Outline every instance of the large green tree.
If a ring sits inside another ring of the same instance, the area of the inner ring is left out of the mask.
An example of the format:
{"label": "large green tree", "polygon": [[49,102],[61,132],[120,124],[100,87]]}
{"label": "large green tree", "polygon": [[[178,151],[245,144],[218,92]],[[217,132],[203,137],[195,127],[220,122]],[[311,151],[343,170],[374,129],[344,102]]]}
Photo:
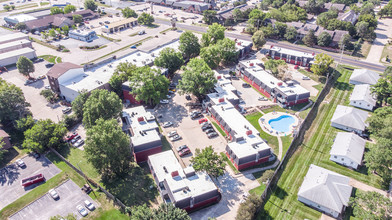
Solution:
{"label": "large green tree", "polygon": [[76,11],[76,7],[73,5],[66,5],[64,8],[64,12],[65,14],[69,13],[74,12]]}
{"label": "large green tree", "polygon": [[72,101],[72,109],[74,113],[78,118],[82,118],[83,116],[83,109],[84,105],[87,100],[89,96],[89,93],[86,91],[81,91],[77,97]]}
{"label": "large green tree", "polygon": [[197,36],[192,33],[193,32],[187,31],[183,33],[182,33],[179,39],[179,49],[182,53],[186,59],[189,59],[196,56],[200,53],[200,44],[199,44]]}
{"label": "large green tree", "polygon": [[82,15],[76,14],[75,13],[72,17],[73,20],[75,24],[82,23],[83,22],[83,18]]}
{"label": "large green tree", "polygon": [[159,54],[159,56],[155,59],[154,64],[159,67],[167,68],[169,73],[169,76],[172,77],[175,72],[175,71],[179,70],[184,63],[183,57],[181,53],[182,52],[176,52],[175,49],[171,48],[164,48]]}
{"label": "large green tree", "polygon": [[310,47],[313,47],[317,42],[317,36],[316,38],[315,33],[313,29],[309,30],[308,32],[303,39],[304,44]]}
{"label": "large green tree", "polygon": [[317,42],[319,46],[328,47],[332,41],[332,39],[331,35],[327,32],[323,31],[325,32],[323,32],[318,36],[317,41]]}
{"label": "large green tree", "polygon": [[137,66],[129,62],[121,62],[116,68],[109,82],[111,89],[115,92],[120,96],[122,94],[122,90],[121,88],[122,84],[128,80],[129,78],[135,74],[136,74]]}
{"label": "large green tree", "polygon": [[316,55],[315,58],[314,62],[311,67],[311,71],[317,75],[323,75],[327,73],[331,64],[334,62],[334,59],[330,56],[326,54],[322,53]]}
{"label": "large green tree", "polygon": [[162,75],[160,70],[154,69],[148,66],[138,68],[138,73],[128,79],[130,79],[130,85],[132,89],[131,93],[135,95],[136,100],[140,101],[144,101],[145,103],[152,104],[159,104],[160,100],[166,98],[170,82],[164,75]]}
{"label": "large green tree", "polygon": [[377,174],[383,179],[383,183],[387,185],[390,183],[392,175],[392,141],[389,139],[381,138],[377,138],[377,144],[372,146],[369,151],[365,152],[364,160],[367,168],[368,168],[370,175],[371,173],[375,173]]}
{"label": "large green tree", "polygon": [[30,151],[37,151],[42,153],[51,147],[56,148],[60,146],[64,136],[67,132],[67,130],[63,124],[59,124],[55,123],[49,119],[44,120],[38,120],[33,126],[33,127],[29,129],[24,132],[25,139],[23,143],[23,148],[27,149]]}
{"label": "large green tree", "polygon": [[0,122],[6,123],[7,122],[12,122],[22,117],[28,113],[28,109],[26,108],[30,106],[30,104],[26,102],[24,95],[21,89],[13,84],[7,82],[1,79],[0,80]]}
{"label": "large green tree", "polygon": [[68,35],[69,31],[69,27],[70,26],[66,25],[61,28],[64,34],[64,35]]}
{"label": "large green tree", "polygon": [[257,31],[253,34],[253,35],[251,39],[252,39],[253,45],[255,47],[258,49],[263,47],[266,43],[265,36],[264,37],[264,32],[261,30]]}
{"label": "large green tree", "polygon": [[255,27],[257,31],[261,26],[262,26],[266,18],[266,13],[265,13],[258,9],[253,9],[248,16],[249,17],[248,24],[249,24]]}
{"label": "large green tree", "polygon": [[219,40],[221,40],[225,38],[224,34],[225,30],[225,27],[217,23],[214,23],[208,27],[207,32],[202,35],[201,43],[203,47],[206,47],[212,44],[216,44]]}
{"label": "large green tree", "polygon": [[214,10],[206,10],[204,11],[203,12],[203,20],[206,24],[210,25],[218,19],[216,18],[217,12]]}
{"label": "large green tree", "polygon": [[382,107],[375,110],[373,114],[366,120],[369,125],[367,128],[370,133],[375,136],[387,139],[392,140],[392,106],[385,106],[387,107]]}
{"label": "large green tree", "polygon": [[147,13],[143,12],[138,18],[138,23],[144,25],[148,25],[146,26],[153,25],[151,24],[155,21],[153,16]]}
{"label": "large green tree", "polygon": [[1,138],[0,141],[0,161],[2,161],[5,154],[6,152],[7,154],[7,150],[3,149],[3,147],[5,144]]}
{"label": "large green tree", "polygon": [[31,115],[28,115],[28,116],[21,118],[17,120],[16,119],[16,123],[15,128],[21,132],[25,132],[26,130],[30,129],[34,126],[35,122],[35,121]]}
{"label": "large green tree", "polygon": [[353,213],[355,217],[359,219],[376,220],[387,219],[391,219],[392,215],[392,203],[389,198],[384,196],[377,192],[373,192],[369,191],[368,192],[357,190],[355,197],[351,197],[349,203],[353,208]]}
{"label": "large green tree", "polygon": [[211,69],[215,69],[219,65],[221,61],[221,57],[219,55],[220,50],[219,49],[217,45],[210,45],[210,46],[202,48],[200,52],[200,56],[207,64]]}
{"label": "large green tree", "polygon": [[131,211],[130,220],[152,220],[154,216],[153,210],[150,208],[145,204],[138,206],[136,206],[132,207]]}
{"label": "large green tree", "polygon": [[114,92],[110,92],[106,90],[102,90],[98,89],[91,92],[91,94],[88,98],[84,105],[83,110],[83,123],[85,127],[89,128],[95,125],[96,121],[100,118],[107,120],[118,117],[122,109],[122,104],[120,99]]}
{"label": "large green tree", "polygon": [[36,70],[35,69],[33,62],[31,60],[24,56],[20,56],[17,61],[16,66],[18,70],[20,73],[29,77],[30,77],[30,73],[32,73]]}
{"label": "large green tree", "polygon": [[357,34],[360,37],[366,40],[371,40],[375,38],[376,36],[375,32],[374,34],[375,28],[375,27],[370,26],[368,22],[364,21],[360,21],[355,25]]}
{"label": "large green tree", "polygon": [[225,168],[226,164],[224,159],[223,156],[214,151],[214,150],[211,145],[201,150],[197,148],[196,147],[195,156],[191,158],[191,163],[193,164],[193,168],[197,171],[204,171],[214,178],[218,178],[218,177],[223,175],[225,171]]}
{"label": "large green tree", "polygon": [[290,41],[294,41],[296,39],[297,35],[297,31],[293,26],[292,28],[291,26],[287,28],[286,31],[285,35],[284,36],[286,40]]}
{"label": "large green tree", "polygon": [[371,90],[373,94],[377,96],[377,99],[380,104],[387,104],[391,105],[392,103],[392,75],[386,75],[385,77],[381,77],[376,84],[371,86]]}
{"label": "large green tree", "polygon": [[243,203],[241,203],[236,216],[235,219],[238,220],[244,220],[255,219],[257,211],[262,204],[263,202],[259,195],[252,194],[248,196]]}
{"label": "large green tree", "polygon": [[84,5],[84,7],[87,9],[91,9],[89,10],[95,11],[98,7],[98,6],[95,2],[94,0],[85,0]]}
{"label": "large green tree", "polygon": [[111,175],[120,176],[127,172],[130,167],[131,157],[130,142],[128,137],[122,130],[117,121],[114,119],[106,120],[101,118],[96,121],[95,125],[87,130],[87,136],[85,150],[88,161],[93,165],[96,170],[106,176],[113,176]]}
{"label": "large green tree", "polygon": [[217,46],[219,51],[219,55],[221,59],[221,61],[225,64],[233,63],[237,61],[238,57],[237,48],[236,50],[235,43],[236,45],[235,41],[228,38],[224,38],[224,39],[217,42],[216,46]]}
{"label": "large green tree", "polygon": [[137,18],[138,16],[136,12],[128,7],[127,7],[123,9],[122,8],[121,12],[123,16],[123,17],[127,18],[132,17]]}
{"label": "large green tree", "polygon": [[264,63],[265,67],[265,69],[270,70],[271,72],[274,76],[278,76],[279,72],[278,67],[280,66],[284,66],[288,64],[283,60],[278,60],[270,59]]}
{"label": "large green tree", "polygon": [[191,220],[191,218],[190,218],[185,210],[178,208],[176,208],[173,204],[161,203],[161,204],[158,209],[155,209],[154,211],[154,215],[153,220]]}
{"label": "large green tree", "polygon": [[201,100],[202,96],[206,94],[210,89],[212,89],[217,81],[215,77],[213,72],[204,60],[197,58],[193,58],[188,62],[187,66],[183,67],[184,72],[182,74],[182,78],[183,79],[179,80],[178,87],[180,93],[182,94],[186,93],[187,94],[193,94]]}
{"label": "large green tree", "polygon": [[63,14],[64,13],[63,9],[55,6],[56,7],[53,7],[50,9],[51,15],[59,14]]}

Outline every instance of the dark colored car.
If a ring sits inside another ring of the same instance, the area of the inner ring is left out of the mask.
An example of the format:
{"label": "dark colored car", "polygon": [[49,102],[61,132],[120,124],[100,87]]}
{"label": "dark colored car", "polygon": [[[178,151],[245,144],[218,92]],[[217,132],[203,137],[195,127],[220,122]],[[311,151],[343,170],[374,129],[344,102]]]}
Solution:
{"label": "dark colored car", "polygon": [[202,131],[205,131],[209,129],[212,129],[212,125],[211,124],[207,124],[201,127]]}
{"label": "dark colored car", "polygon": [[247,83],[243,83],[242,86],[244,88],[250,88],[251,86]]}
{"label": "dark colored car", "polygon": [[212,133],[207,134],[208,138],[210,138],[210,139],[219,135],[215,132],[210,132]]}
{"label": "dark colored car", "polygon": [[195,113],[191,115],[191,119],[196,119],[203,116],[201,113]]}
{"label": "dark colored car", "polygon": [[47,63],[49,64],[45,64],[46,69],[47,68],[50,68],[54,66],[54,64],[52,63]]}
{"label": "dark colored car", "polygon": [[211,132],[215,132],[215,130],[211,128],[206,130],[205,129],[206,134],[213,133]]}
{"label": "dark colored car", "polygon": [[184,149],[179,152],[179,154],[181,157],[187,155],[191,153],[190,149],[188,148],[186,148]]}

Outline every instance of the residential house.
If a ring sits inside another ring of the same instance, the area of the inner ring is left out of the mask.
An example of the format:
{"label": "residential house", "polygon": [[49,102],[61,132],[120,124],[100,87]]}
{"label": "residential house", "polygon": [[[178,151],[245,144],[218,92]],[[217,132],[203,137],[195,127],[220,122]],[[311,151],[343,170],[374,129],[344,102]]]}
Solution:
{"label": "residential house", "polygon": [[306,23],[306,24],[298,29],[297,32],[298,33],[297,38],[301,39],[306,36],[309,31],[312,30],[316,33],[319,27],[318,25],[314,24]]}
{"label": "residential house", "polygon": [[217,18],[221,24],[224,24],[226,20],[234,18],[233,17],[233,12],[235,9],[239,9],[242,12],[244,12],[248,10],[254,9],[254,6],[252,5],[244,4],[236,7],[231,8],[223,11],[218,12],[216,18],[217,16]]}
{"label": "residential house", "polygon": [[332,37],[332,41],[330,45],[332,47],[339,47],[339,45],[344,36],[345,35],[350,33],[348,31],[340,30],[335,30]]}
{"label": "residential house", "polygon": [[3,144],[2,149],[5,149],[6,150],[11,148],[12,146],[10,140],[10,136],[2,129],[0,129],[0,143],[2,143]]}
{"label": "residential house", "polygon": [[360,164],[361,166],[366,143],[366,141],[357,135],[353,133],[342,132],[338,132],[331,149],[330,154],[330,160],[345,166],[355,169],[357,169]]}
{"label": "residential house", "polygon": [[340,129],[345,130],[350,132],[354,132],[359,135],[364,135],[366,127],[367,127],[366,119],[369,117],[368,112],[356,108],[339,105],[338,105],[333,116],[331,120],[331,126]]}
{"label": "residential house", "polygon": [[66,17],[55,16],[52,23],[52,26],[60,28],[63,28],[65,26],[71,27],[74,23],[75,22],[71,19]]}
{"label": "residential house", "polygon": [[324,4],[324,8],[322,8],[326,11],[330,10],[334,8],[338,10],[338,12],[344,12],[346,8],[346,5],[345,4],[333,3],[329,2]]}
{"label": "residential house", "polygon": [[187,12],[192,13],[201,14],[206,10],[213,9],[213,7],[211,4],[204,2],[193,1],[189,0],[187,0],[183,1],[174,2],[171,6],[175,9],[181,9]]}
{"label": "residential house", "polygon": [[371,111],[374,109],[377,103],[377,99],[376,99],[375,95],[373,95],[370,89],[370,85],[368,84],[362,84],[360,85],[355,85],[354,89],[350,97],[350,105]]}
{"label": "residential house", "polygon": [[311,164],[298,193],[298,201],[299,201],[326,214],[333,216],[334,218],[338,218],[339,215],[343,213],[348,204],[352,191],[352,186],[349,185],[349,178],[321,167]]}
{"label": "residential house", "polygon": [[349,82],[351,84],[357,85],[360,84],[366,84],[373,85],[377,83],[380,78],[380,75],[377,73],[373,71],[366,69],[355,69],[350,77]]}
{"label": "residential house", "polygon": [[357,21],[359,17],[359,14],[352,10],[350,10],[348,11],[343,13],[339,13],[338,17],[337,18],[338,20],[352,23],[353,24],[355,24]]}
{"label": "residential house", "polygon": [[148,156],[148,165],[164,202],[173,204],[175,207],[186,210],[188,212],[194,211],[210,205],[219,202],[222,196],[218,188],[207,173],[203,172],[197,172],[190,166],[183,168],[178,161],[172,150],[168,150],[163,152]]}

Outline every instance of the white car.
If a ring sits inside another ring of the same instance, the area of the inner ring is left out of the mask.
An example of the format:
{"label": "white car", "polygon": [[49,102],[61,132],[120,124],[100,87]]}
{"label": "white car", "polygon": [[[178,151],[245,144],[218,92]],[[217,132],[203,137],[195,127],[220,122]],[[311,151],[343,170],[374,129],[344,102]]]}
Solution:
{"label": "white car", "polygon": [[59,197],[58,193],[53,189],[50,189],[49,192],[50,196],[55,200],[57,200]]}
{"label": "white car", "polygon": [[44,88],[48,90],[52,89],[51,88],[51,86],[49,85],[45,85]]}
{"label": "white car", "polygon": [[75,147],[79,147],[83,145],[84,144],[84,140],[80,139],[77,141],[76,142],[74,145]]}
{"label": "white car", "polygon": [[81,205],[79,205],[76,207],[79,213],[84,217],[88,214],[87,210]]}
{"label": "white car", "polygon": [[164,124],[163,122],[163,127],[166,128],[171,126],[174,124],[171,122],[165,122]]}
{"label": "white car", "polygon": [[159,101],[161,102],[159,103],[164,104],[168,104],[169,102],[169,100],[165,99]]}
{"label": "white car", "polygon": [[173,97],[169,95],[168,95],[166,96],[168,100],[169,99]]}
{"label": "white car", "polygon": [[171,137],[177,135],[177,131],[175,130],[172,131],[168,133],[168,137]]}
{"label": "white car", "polygon": [[23,160],[19,159],[18,160],[17,158],[16,163],[19,167],[23,167],[26,166],[26,165]]}
{"label": "white car", "polygon": [[63,114],[66,114],[72,111],[72,108],[70,107],[68,107],[62,110]]}
{"label": "white car", "polygon": [[170,141],[174,141],[173,142],[181,139],[181,135],[180,137],[177,133],[177,135],[175,135],[169,139],[172,140]]}
{"label": "white car", "polygon": [[306,76],[303,76],[302,79],[305,80],[310,80],[310,78]]}
{"label": "white car", "polygon": [[91,211],[95,209],[95,208],[94,204],[89,201],[90,200],[85,200],[84,203],[86,208],[90,210]]}

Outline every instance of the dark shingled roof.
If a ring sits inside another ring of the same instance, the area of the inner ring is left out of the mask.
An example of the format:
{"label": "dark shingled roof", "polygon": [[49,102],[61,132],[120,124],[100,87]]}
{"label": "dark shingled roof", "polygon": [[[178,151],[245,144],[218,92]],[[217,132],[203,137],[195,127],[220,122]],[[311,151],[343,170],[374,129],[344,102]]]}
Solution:
{"label": "dark shingled roof", "polygon": [[47,76],[50,76],[54,78],[58,78],[59,77],[69,70],[71,69],[82,68],[82,66],[68,62],[63,62],[65,63],[58,63],[56,64],[48,71]]}

